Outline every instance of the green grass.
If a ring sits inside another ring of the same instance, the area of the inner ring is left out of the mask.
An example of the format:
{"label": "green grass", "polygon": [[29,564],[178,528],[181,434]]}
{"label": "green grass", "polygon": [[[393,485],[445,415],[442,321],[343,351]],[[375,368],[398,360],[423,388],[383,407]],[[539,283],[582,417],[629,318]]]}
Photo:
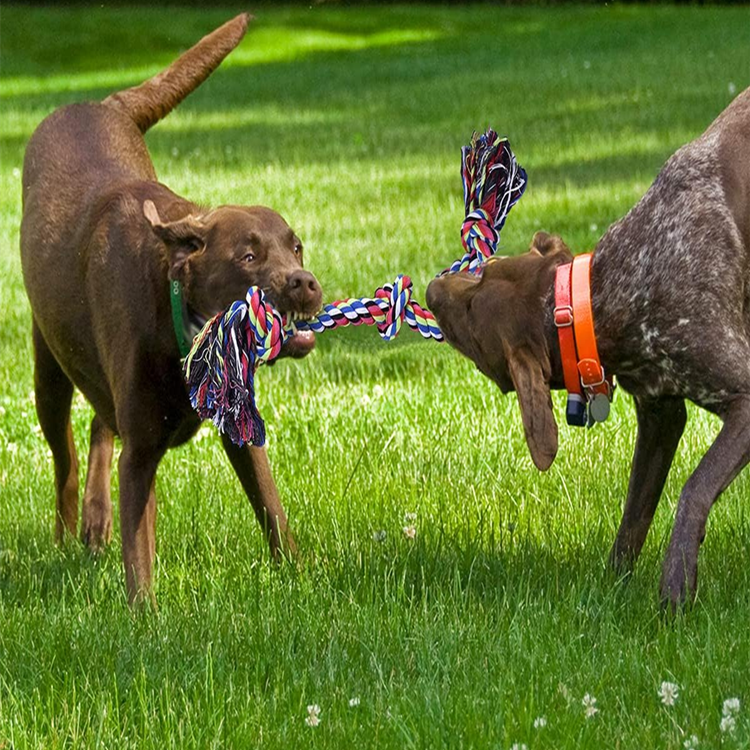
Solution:
{"label": "green grass", "polygon": [[[626,585],[607,572],[606,561],[625,495],[635,430],[632,402],[620,392],[609,422],[587,433],[562,426],[559,457],[547,475],[535,471],[525,446],[517,406],[448,346],[420,342],[408,331],[394,344],[383,345],[372,330],[327,334],[307,361],[282,363],[259,374],[261,408],[267,420],[276,478],[301,549],[301,563],[272,568],[254,518],[208,425],[194,443],[170,453],[159,470],[157,613],[136,615],[126,607],[118,540],[96,561],[78,543],[54,546],[52,466],[34,416],[29,316],[18,259],[21,165],[25,141],[43,117],[61,103],[104,96],[154,73],[233,11],[2,8],[0,140],[0,748],[168,747],[465,748],[681,748],[687,735],[697,734],[703,747],[750,748],[750,582],[747,472],[734,483],[710,517],[697,607],[684,618],[663,622],[656,603],[660,565],[680,488],[717,431],[717,421],[694,409],[636,574]],[[604,229],[639,199],[670,152],[700,132],[750,79],[747,9],[615,7],[597,9],[389,8],[264,9],[242,46],[202,88],[147,137],[158,173],[177,192],[206,203],[265,203],[283,212],[306,242],[308,265],[322,281],[327,298],[368,293],[400,272],[410,272],[421,301],[428,279],[460,253],[459,147],[488,123],[508,134],[531,183],[503,232],[504,252],[521,252],[537,228],[559,231],[575,250],[591,249]],[[743,701],[734,737],[720,733],[721,702],[732,695]],[[79,453],[85,459],[89,407],[77,400],[73,414]],[[656,690],[664,679],[682,687],[675,707],[662,707]],[[581,701],[585,692],[597,696],[599,713],[587,722]],[[405,512],[417,512],[415,541],[402,534]],[[306,727],[307,704],[321,705],[320,727]]]}

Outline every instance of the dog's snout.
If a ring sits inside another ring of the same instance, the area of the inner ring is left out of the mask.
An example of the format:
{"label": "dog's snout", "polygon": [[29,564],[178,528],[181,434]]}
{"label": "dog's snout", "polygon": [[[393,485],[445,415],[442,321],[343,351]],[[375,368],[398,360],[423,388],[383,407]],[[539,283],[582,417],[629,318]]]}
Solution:
{"label": "dog's snout", "polygon": [[307,309],[317,309],[320,305],[322,301],[322,290],[319,283],[313,274],[306,270],[299,269],[290,274],[287,280],[287,294],[296,304]]}
{"label": "dog's snout", "polygon": [[426,300],[428,308],[435,312],[440,300],[440,285],[439,287],[440,278],[436,279],[433,279],[428,286],[426,292]]}

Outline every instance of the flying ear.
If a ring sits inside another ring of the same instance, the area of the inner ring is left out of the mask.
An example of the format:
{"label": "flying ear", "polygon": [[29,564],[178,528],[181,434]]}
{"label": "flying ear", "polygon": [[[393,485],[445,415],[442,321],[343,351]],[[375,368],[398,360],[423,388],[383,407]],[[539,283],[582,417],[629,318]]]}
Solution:
{"label": "flying ear", "polygon": [[544,372],[549,370],[549,364],[540,362],[539,357],[526,346],[509,352],[507,358],[509,373],[513,381],[520,405],[526,440],[534,463],[541,471],[547,470],[554,460],[558,447],[558,431],[554,415],[548,379]]}
{"label": "flying ear", "polygon": [[552,235],[543,231],[538,231],[533,236],[530,247],[530,252],[535,252],[542,256],[547,256],[556,253],[566,253],[572,260],[572,255],[568,247],[559,235]]}
{"label": "flying ear", "polygon": [[163,223],[152,200],[146,200],[143,205],[143,213],[155,234],[165,243],[169,256],[169,280],[179,279],[182,274],[184,266],[190,255],[204,249],[206,228],[199,218],[189,215],[174,222]]}

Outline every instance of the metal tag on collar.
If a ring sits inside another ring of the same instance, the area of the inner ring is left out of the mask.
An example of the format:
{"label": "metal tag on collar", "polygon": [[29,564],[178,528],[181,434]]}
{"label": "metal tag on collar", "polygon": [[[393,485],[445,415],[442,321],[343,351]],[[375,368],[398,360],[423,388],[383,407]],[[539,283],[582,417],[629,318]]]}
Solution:
{"label": "metal tag on collar", "polygon": [[600,423],[606,421],[610,412],[610,399],[608,395],[600,392],[595,394],[589,402],[588,407],[589,413],[592,420]]}
{"label": "metal tag on collar", "polygon": [[569,394],[567,399],[566,412],[566,420],[568,425],[582,427],[587,425],[587,405],[584,397],[579,394]]}

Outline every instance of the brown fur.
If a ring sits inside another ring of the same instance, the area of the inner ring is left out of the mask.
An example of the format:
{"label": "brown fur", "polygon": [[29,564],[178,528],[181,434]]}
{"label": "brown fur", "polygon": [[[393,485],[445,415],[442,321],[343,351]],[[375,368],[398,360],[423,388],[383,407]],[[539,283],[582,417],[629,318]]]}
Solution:
{"label": "brown fur", "polygon": [[[73,104],[56,111],[41,123],[28,144],[24,164],[21,245],[24,280],[32,308],[37,408],[40,424],[53,452],[57,501],[56,535],[75,534],[78,517],[77,461],[70,426],[70,405],[74,384],[95,407],[80,536],[94,550],[107,543],[111,533],[110,471],[114,435],[123,439],[119,463],[121,532],[129,600],[149,594],[155,547],[155,474],[164,451],[191,438],[199,424],[187,397],[170,311],[169,279],[182,281],[189,315],[206,319],[243,295],[250,284],[260,285],[280,310],[310,315],[320,306],[322,295],[316,279],[302,268],[302,244],[283,218],[269,208],[233,206],[205,209],[177,195],[158,182],[141,134],[199,85],[243,37],[249,18],[244,13],[207,36],[166,70],[140,86],[111,96],[100,103]],[[225,440],[224,447],[268,536],[272,554],[294,547],[264,449],[235,447]],[[298,335],[283,352],[302,357],[315,341]]]}
{"label": "brown fur", "polygon": [[[592,303],[599,353],[606,372],[617,375],[619,383],[634,395],[638,421],[638,436],[623,520],[611,553],[612,566],[628,571],[640,554],[686,421],[685,398],[721,416],[725,425],[680,494],[675,524],[663,569],[660,596],[673,608],[696,594],[697,560],[709,511],[721,493],[750,459],[750,192],[750,88],[736,98],[701,137],[679,150],[667,163],[648,192],[626,217],[611,227],[597,245],[591,272]],[[505,390],[517,390],[527,439],[534,462],[541,469],[549,468],[557,449],[557,433],[549,393],[552,388],[564,388],[556,327],[553,321],[555,268],[573,258],[560,238],[537,232],[527,255],[491,262],[480,279],[445,276],[432,281],[426,298],[448,340]]]}

